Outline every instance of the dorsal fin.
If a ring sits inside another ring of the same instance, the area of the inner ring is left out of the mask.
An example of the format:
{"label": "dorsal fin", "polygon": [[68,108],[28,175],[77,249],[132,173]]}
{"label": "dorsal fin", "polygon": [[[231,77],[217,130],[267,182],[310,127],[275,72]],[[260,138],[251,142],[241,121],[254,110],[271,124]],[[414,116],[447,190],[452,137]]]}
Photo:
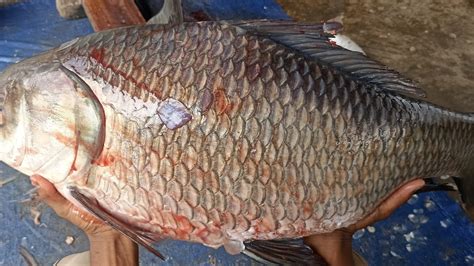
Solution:
{"label": "dorsal fin", "polygon": [[147,24],[151,24],[168,25],[166,24],[177,25],[183,23],[183,14],[182,9],[181,0],[164,0],[162,8],[158,14],[157,14],[148,21]]}
{"label": "dorsal fin", "polygon": [[337,45],[330,40],[335,34],[342,29],[342,25],[336,22],[313,24],[288,21],[254,20],[253,21],[237,22],[230,23],[256,35],[267,37],[281,44],[300,52],[309,58],[336,69],[341,73],[359,82],[371,85],[383,90],[413,97],[425,97],[425,92],[414,84],[411,80],[404,78],[401,74],[378,62],[367,57],[361,53],[348,50]]}

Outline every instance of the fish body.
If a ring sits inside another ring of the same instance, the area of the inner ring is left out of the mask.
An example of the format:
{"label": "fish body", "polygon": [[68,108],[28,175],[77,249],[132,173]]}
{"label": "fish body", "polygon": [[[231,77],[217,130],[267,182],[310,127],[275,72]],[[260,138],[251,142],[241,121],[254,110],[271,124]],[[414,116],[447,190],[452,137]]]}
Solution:
{"label": "fish body", "polygon": [[[62,193],[73,201],[67,188],[74,185],[110,214],[155,240],[169,238],[198,242],[213,247],[225,246],[232,253],[240,252],[246,240],[292,238],[327,232],[353,224],[374,210],[377,205],[398,187],[416,177],[463,174],[474,160],[474,116],[454,112],[411,97],[414,87],[393,74],[377,78],[357,72],[362,66],[351,70],[344,64],[355,64],[326,56],[324,51],[316,53],[303,42],[292,41],[290,31],[267,22],[257,25],[220,22],[201,22],[170,26],[132,27],[98,33],[71,41],[54,50],[21,63],[0,76],[0,86],[11,88],[5,93],[4,122],[0,137],[4,144],[0,150],[0,159],[27,174],[41,174],[53,182]],[[320,34],[312,39],[315,45],[333,45]],[[9,122],[16,125],[16,129],[8,129]]]}

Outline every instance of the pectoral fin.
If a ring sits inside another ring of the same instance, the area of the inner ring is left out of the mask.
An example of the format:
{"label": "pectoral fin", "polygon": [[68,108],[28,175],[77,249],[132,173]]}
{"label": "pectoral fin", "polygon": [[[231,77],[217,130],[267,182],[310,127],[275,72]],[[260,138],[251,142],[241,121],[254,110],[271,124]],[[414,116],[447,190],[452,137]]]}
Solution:
{"label": "pectoral fin", "polygon": [[119,220],[108,213],[99,206],[96,201],[87,197],[80,192],[78,188],[74,187],[68,187],[72,197],[78,202],[87,210],[93,214],[98,218],[104,222],[128,237],[137,244],[141,245],[149,251],[163,260],[165,260],[165,257],[151,245],[151,241],[147,239],[145,235],[138,232],[135,229]]}
{"label": "pectoral fin", "polygon": [[309,246],[305,245],[301,239],[285,239],[283,240],[256,240],[244,243],[245,249],[242,253],[261,263],[273,265],[327,265],[326,261],[322,257],[317,254],[315,254]]}

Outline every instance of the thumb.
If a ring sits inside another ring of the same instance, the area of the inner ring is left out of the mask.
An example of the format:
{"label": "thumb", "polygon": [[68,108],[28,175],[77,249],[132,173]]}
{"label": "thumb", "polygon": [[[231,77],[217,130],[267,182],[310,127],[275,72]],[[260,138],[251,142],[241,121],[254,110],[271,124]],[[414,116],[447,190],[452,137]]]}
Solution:
{"label": "thumb", "polygon": [[54,185],[47,180],[41,176],[37,175],[30,176],[31,184],[38,187],[37,195],[38,193],[38,198],[54,209],[57,213],[68,207],[70,203],[57,191]]}
{"label": "thumb", "polygon": [[423,179],[416,179],[407,183],[398,189],[394,192],[384,201],[370,214],[363,219],[358,222],[350,227],[350,230],[354,232],[359,229],[365,228],[367,226],[375,223],[379,221],[387,218],[397,209],[402,205],[419,189],[423,187],[425,183]]}

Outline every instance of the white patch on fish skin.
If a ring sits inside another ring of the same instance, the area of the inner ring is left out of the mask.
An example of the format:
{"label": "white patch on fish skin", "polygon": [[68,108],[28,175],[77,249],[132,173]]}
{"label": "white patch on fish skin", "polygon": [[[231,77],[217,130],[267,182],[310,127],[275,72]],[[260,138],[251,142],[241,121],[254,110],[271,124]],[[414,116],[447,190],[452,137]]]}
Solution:
{"label": "white patch on fish skin", "polygon": [[336,34],[331,40],[335,42],[338,45],[348,50],[359,52],[365,55],[366,54],[365,52],[360,46],[347,36],[342,34]]}
{"label": "white patch on fish skin", "polygon": [[150,93],[148,102],[136,97],[133,97],[126,92],[105,82],[104,80],[93,78],[84,68],[88,59],[82,58],[75,58],[65,63],[64,66],[70,70],[79,74],[84,81],[92,90],[102,104],[112,106],[115,111],[124,115],[130,119],[142,125],[146,126],[165,124],[168,129],[175,129],[181,127],[192,119],[191,112],[184,104],[177,100],[172,98],[161,100]]}
{"label": "white patch on fish skin", "polygon": [[165,124],[168,129],[174,129],[178,128],[182,126],[192,119],[192,117],[190,113],[184,105],[180,102],[171,98],[169,98],[159,104],[158,113],[161,119]]}

